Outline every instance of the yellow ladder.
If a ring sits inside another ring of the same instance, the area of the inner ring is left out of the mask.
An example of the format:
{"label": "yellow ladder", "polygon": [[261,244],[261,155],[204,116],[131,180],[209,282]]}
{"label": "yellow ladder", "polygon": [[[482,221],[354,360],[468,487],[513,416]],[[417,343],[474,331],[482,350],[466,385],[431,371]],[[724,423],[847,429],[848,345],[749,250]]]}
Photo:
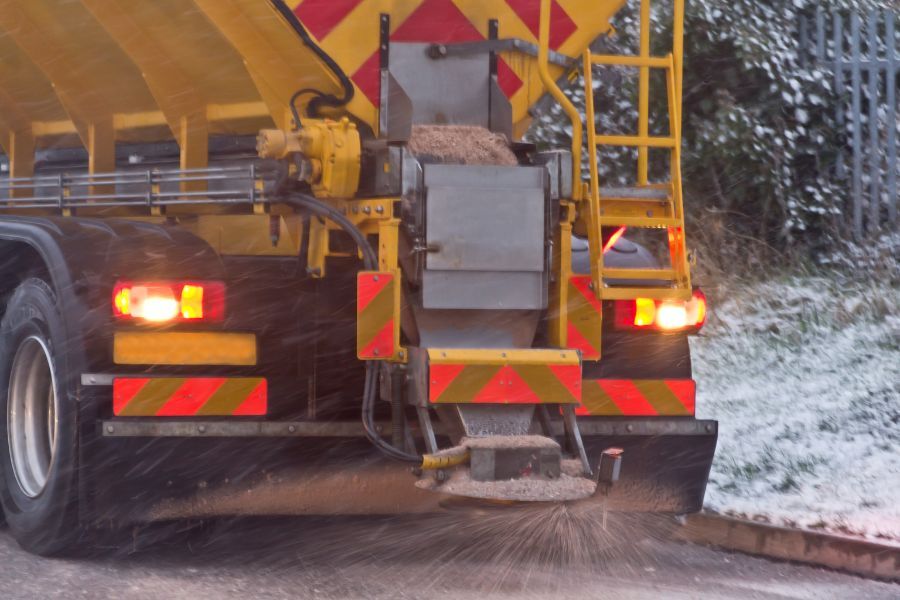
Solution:
{"label": "yellow ladder", "polygon": [[[572,124],[573,201],[579,205],[587,225],[590,251],[592,286],[598,299],[633,299],[640,298],[689,300],[692,294],[688,260],[685,243],[681,172],[681,103],[684,12],[685,0],[672,0],[672,52],[664,57],[650,56],[650,32],[651,0],[640,0],[640,56],[593,55],[588,48],[583,55],[590,172],[590,182],[585,193],[581,184],[582,117],[577,108],[558,86],[549,69],[549,37],[552,0],[540,0],[540,23],[538,41],[538,70],[542,84],[563,109]],[[601,135],[596,130],[592,70],[595,65],[635,67],[639,69],[638,135]],[[602,230],[603,226],[623,226],[635,228],[666,229],[668,236],[670,266],[662,269],[640,269],[606,268],[603,263]],[[597,151],[604,146],[636,147],[638,151],[637,185],[633,187],[605,188],[600,186]],[[650,69],[665,70],[670,130],[669,136],[649,136]],[[670,155],[670,178],[666,183],[649,183],[648,178],[648,154],[650,148],[668,148]]]}
{"label": "yellow ladder", "polygon": [[[672,53],[664,57],[636,56],[594,55],[588,49],[583,54],[588,148],[591,153],[588,207],[588,221],[592,279],[596,296],[601,299],[626,299],[643,298],[688,300],[691,296],[691,285],[685,241],[680,156],[681,137],[680,116],[680,99],[677,94],[675,57]],[[601,135],[596,131],[592,70],[594,65],[637,67],[641,70],[638,135]],[[670,266],[664,269],[630,269],[604,267],[601,228],[609,226],[639,228],[666,228],[668,235]],[[597,151],[603,147],[638,147],[638,179],[636,187],[600,187]],[[669,136],[649,136],[649,72],[651,68],[665,70],[670,129]],[[667,183],[648,183],[647,178],[648,165],[647,154],[649,148],[667,148],[670,155],[670,177]]]}

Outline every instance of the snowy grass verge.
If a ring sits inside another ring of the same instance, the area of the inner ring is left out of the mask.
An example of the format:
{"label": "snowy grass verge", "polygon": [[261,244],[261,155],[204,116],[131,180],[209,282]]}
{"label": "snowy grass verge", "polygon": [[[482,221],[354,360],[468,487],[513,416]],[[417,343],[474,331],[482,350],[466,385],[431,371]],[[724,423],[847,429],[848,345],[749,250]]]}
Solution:
{"label": "snowy grass verge", "polygon": [[719,298],[703,334],[692,341],[695,375],[698,382],[698,417],[720,420],[719,445],[707,493],[707,508],[719,512],[784,524],[900,539],[900,289],[887,284],[868,283],[838,284],[827,278],[804,277],[718,287],[714,296]]}

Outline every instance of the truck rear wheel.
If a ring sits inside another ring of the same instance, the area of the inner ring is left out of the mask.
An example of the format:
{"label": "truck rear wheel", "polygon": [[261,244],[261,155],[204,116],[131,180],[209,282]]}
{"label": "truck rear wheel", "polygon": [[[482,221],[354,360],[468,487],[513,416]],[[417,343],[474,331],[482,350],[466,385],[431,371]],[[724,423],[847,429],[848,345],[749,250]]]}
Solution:
{"label": "truck rear wheel", "polygon": [[0,327],[0,465],[2,472],[0,499],[11,533],[25,550],[44,555],[59,553],[72,544],[78,537],[77,484],[78,475],[76,409],[68,394],[69,379],[65,370],[63,321],[52,289],[42,279],[30,278],[21,283],[12,295]]}

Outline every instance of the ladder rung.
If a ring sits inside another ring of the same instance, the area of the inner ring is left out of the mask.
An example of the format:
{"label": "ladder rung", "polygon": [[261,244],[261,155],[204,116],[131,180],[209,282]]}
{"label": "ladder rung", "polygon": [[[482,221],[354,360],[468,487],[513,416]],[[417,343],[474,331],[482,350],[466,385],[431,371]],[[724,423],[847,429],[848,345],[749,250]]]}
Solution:
{"label": "ladder rung", "polygon": [[600,299],[605,300],[626,300],[640,298],[648,298],[658,300],[678,300],[689,301],[692,296],[691,290],[682,288],[636,287],[632,288],[618,287],[603,287],[600,291]]}
{"label": "ladder rung", "polygon": [[629,280],[633,279],[638,280],[674,280],[676,275],[673,269],[641,269],[619,268],[604,268],[600,271],[603,278]]}
{"label": "ladder rung", "polygon": [[646,147],[669,148],[676,148],[676,143],[675,138],[670,136],[633,136],[611,135],[596,135],[596,142],[598,146]]}
{"label": "ladder rung", "polygon": [[641,187],[624,187],[620,188],[608,187],[600,187],[600,194],[601,200],[606,199],[626,200],[630,199],[641,200],[667,200],[671,197],[668,189]]}
{"label": "ladder rung", "polygon": [[671,68],[671,59],[663,57],[647,57],[624,55],[595,55],[591,54],[591,62],[596,65],[622,66],[643,67],[664,68],[666,69]]}
{"label": "ladder rung", "polygon": [[600,226],[625,226],[639,228],[681,227],[683,226],[682,220],[674,218],[633,217],[609,215],[610,216],[601,216],[600,221]]}

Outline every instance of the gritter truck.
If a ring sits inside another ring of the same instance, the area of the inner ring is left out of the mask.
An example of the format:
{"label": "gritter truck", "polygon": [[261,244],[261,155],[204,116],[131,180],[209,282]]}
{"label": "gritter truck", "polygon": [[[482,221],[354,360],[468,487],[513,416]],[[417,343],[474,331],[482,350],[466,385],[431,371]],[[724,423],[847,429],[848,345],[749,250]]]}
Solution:
{"label": "gritter truck", "polygon": [[[282,492],[279,506],[261,510],[310,513],[414,513],[452,507],[583,502],[617,510],[685,513],[700,510],[716,442],[717,422],[697,419],[688,339],[706,320],[706,298],[690,279],[680,167],[684,1],[653,8],[672,20],[672,40],[651,39],[651,0],[636,3],[639,43],[631,54],[606,53],[621,0],[0,0],[0,270],[0,505],[12,536],[29,551],[51,555],[84,543],[89,532],[165,516],[182,500],[195,514],[239,512],[227,494],[257,481]],[[559,104],[572,145],[557,149],[522,141],[534,116]],[[632,95],[621,77],[634,77],[634,131],[610,131],[606,98]],[[636,159],[632,174],[601,182],[602,153],[614,148]]]}

